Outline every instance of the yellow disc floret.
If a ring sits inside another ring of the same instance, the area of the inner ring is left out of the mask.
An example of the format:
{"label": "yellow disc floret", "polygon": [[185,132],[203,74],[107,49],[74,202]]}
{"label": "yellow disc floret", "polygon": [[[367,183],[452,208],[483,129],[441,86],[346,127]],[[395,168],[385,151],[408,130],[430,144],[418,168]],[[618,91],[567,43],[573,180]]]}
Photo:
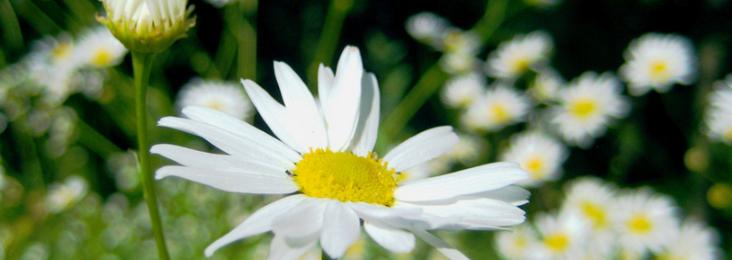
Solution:
{"label": "yellow disc floret", "polygon": [[333,199],[346,202],[362,202],[387,206],[392,206],[394,202],[394,192],[397,186],[397,176],[395,170],[388,168],[388,164],[378,159],[373,153],[363,158],[350,152],[335,152],[325,149],[315,149],[303,155],[302,159],[297,163],[292,176],[303,194],[312,197]]}

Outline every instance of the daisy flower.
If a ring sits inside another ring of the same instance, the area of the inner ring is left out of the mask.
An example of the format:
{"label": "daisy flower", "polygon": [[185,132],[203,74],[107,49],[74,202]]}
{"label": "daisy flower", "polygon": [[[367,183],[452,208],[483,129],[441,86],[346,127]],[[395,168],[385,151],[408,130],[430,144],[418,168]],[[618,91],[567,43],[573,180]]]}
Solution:
{"label": "daisy flower", "polygon": [[81,65],[88,65],[95,68],[104,68],[118,65],[126,54],[127,50],[109,31],[106,27],[100,26],[85,33],[78,42],[77,46],[74,50],[74,54]]}
{"label": "daisy flower", "polygon": [[505,126],[522,121],[530,108],[529,100],[514,90],[506,86],[499,85],[493,87],[477,99],[465,112],[462,119],[463,123],[468,127],[477,130],[492,131],[497,130]]}
{"label": "daisy flower", "polygon": [[317,244],[332,258],[339,258],[359,237],[362,227],[375,242],[392,252],[409,252],[415,245],[415,236],[434,246],[448,258],[463,259],[467,258],[428,231],[439,229],[464,229],[483,230],[519,224],[524,221],[524,212],[517,206],[527,202],[528,191],[510,185],[527,178],[527,174],[513,163],[488,164],[440,176],[404,183],[399,183],[399,173],[450,151],[458,139],[450,127],[438,127],[424,131],[398,145],[382,158],[372,151],[376,140],[379,118],[379,90],[374,75],[363,71],[359,49],[347,46],[339,59],[336,73],[323,66],[319,68],[318,98],[313,97],[305,84],[289,66],[278,61],[274,65],[284,107],[253,81],[244,80],[243,84],[254,105],[277,139],[250,125],[226,114],[202,107],[187,107],[182,111],[187,118],[168,117],[160,120],[159,125],[195,134],[206,140],[227,154],[210,154],[172,145],[156,145],[151,150],[182,165],[163,167],[156,172],[157,179],[175,176],[230,192],[257,194],[278,194],[284,197],[258,210],[231,231],[211,244],[204,252],[209,257],[218,249],[237,240],[270,231],[275,234],[271,244],[269,257],[273,259],[296,258]]}
{"label": "daisy flower", "polygon": [[566,141],[584,147],[590,146],[594,138],[601,136],[612,119],[622,117],[628,110],[627,103],[620,93],[620,84],[616,78],[608,73],[598,75],[592,72],[588,72],[583,74],[577,79],[570,83],[568,87],[562,90],[559,95],[560,105],[554,109],[552,121],[558,128],[559,132]]}
{"label": "daisy flower", "polygon": [[507,259],[526,259],[530,254],[530,250],[537,246],[538,241],[538,237],[534,231],[527,225],[520,225],[509,231],[504,231],[496,233],[496,246],[500,254]]}
{"label": "daisy flower", "polygon": [[445,85],[442,92],[442,101],[451,108],[467,107],[473,103],[479,95],[480,96],[484,91],[485,81],[482,75],[475,73],[468,73],[470,74],[459,75],[448,80]]}
{"label": "daisy flower", "polygon": [[178,106],[181,110],[186,107],[195,106],[205,107],[228,114],[236,118],[248,120],[252,117],[254,111],[251,103],[243,91],[236,84],[220,81],[212,81],[208,80],[194,79],[185,85],[181,90],[178,97]]}
{"label": "daisy flower", "polygon": [[673,84],[690,84],[695,75],[694,74],[695,59],[692,46],[688,39],[675,35],[668,35],[653,33],[649,33],[633,41],[625,53],[626,62],[620,69],[620,74],[628,83],[630,93],[634,95],[641,95],[653,89],[659,92],[663,92],[668,91]]}
{"label": "daisy flower", "polygon": [[87,186],[85,180],[77,176],[72,176],[67,178],[64,182],[51,185],[45,200],[46,206],[50,212],[57,213],[67,208],[77,202],[86,194]]}
{"label": "daisy flower", "polygon": [[689,220],[682,224],[678,233],[671,243],[666,245],[660,253],[656,254],[656,259],[663,260],[683,260],[687,259],[706,260],[720,259],[720,253],[716,247],[718,243],[717,234],[710,228],[697,221]]}
{"label": "daisy flower", "polygon": [[441,50],[443,47],[443,39],[445,34],[452,27],[448,21],[441,17],[433,13],[427,12],[423,12],[410,16],[406,22],[406,29],[407,33],[417,40],[432,46],[436,49]]}
{"label": "daisy flower", "polygon": [[553,100],[557,97],[560,90],[560,87],[564,85],[563,80],[559,74],[554,71],[549,70],[545,70],[538,73],[536,77],[530,84],[528,92],[531,97],[540,102],[546,103]]}
{"label": "daisy flower", "polygon": [[552,44],[549,35],[541,31],[537,31],[524,35],[516,36],[508,42],[502,43],[488,58],[485,68],[488,74],[494,77],[504,79],[511,79],[519,77],[524,73],[546,61],[552,48]]}
{"label": "daisy flower", "polygon": [[611,187],[594,178],[584,178],[573,182],[568,189],[567,194],[562,206],[562,211],[576,216],[587,226],[586,230],[588,231],[592,241],[594,251],[599,252],[610,252],[614,246],[615,238],[615,234],[613,228],[613,222],[611,212],[614,210],[615,202],[614,196],[615,192]]}
{"label": "daisy flower", "polygon": [[540,238],[536,247],[531,250],[532,255],[531,259],[560,259],[567,258],[583,248],[585,242],[585,230],[578,220],[575,215],[567,214],[560,212],[559,214],[551,215],[539,215],[536,220],[536,225]]}
{"label": "daisy flower", "polygon": [[706,124],[708,129],[707,134],[711,138],[722,141],[728,144],[732,144],[732,85],[730,79],[732,78],[728,77],[729,79],[723,83],[718,83],[717,88],[710,96],[710,106],[706,116]]}
{"label": "daisy flower", "polygon": [[534,186],[546,181],[555,179],[559,177],[560,169],[561,165],[567,156],[566,148],[559,142],[543,133],[537,132],[530,132],[516,135],[511,142],[510,148],[501,155],[502,160],[517,163],[525,170],[529,173],[529,179],[521,184],[528,186]]}
{"label": "daisy flower", "polygon": [[678,226],[675,207],[670,199],[654,194],[647,190],[640,190],[628,194],[622,195],[616,200],[617,205],[612,214],[615,228],[618,232],[619,236],[618,240],[623,248],[632,252],[641,253],[648,251],[657,252],[664,246],[668,244],[676,235]]}

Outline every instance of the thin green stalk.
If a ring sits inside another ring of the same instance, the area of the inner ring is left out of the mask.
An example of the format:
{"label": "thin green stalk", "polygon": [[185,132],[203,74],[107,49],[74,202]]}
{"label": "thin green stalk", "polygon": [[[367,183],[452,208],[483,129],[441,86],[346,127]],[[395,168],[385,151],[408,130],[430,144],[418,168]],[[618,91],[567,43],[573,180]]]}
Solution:
{"label": "thin green stalk", "polygon": [[4,34],[3,40],[9,44],[7,45],[13,49],[17,49],[23,46],[23,38],[18,19],[9,0],[0,0],[0,19],[2,26],[3,36]]}
{"label": "thin green stalk", "polygon": [[343,23],[353,4],[353,0],[332,0],[329,7],[325,20],[324,26],[319,39],[316,51],[310,64],[307,71],[309,85],[312,91],[316,92],[317,74],[317,70],[320,63],[328,64],[332,61],[340,36]]}
{"label": "thin green stalk", "polygon": [[256,80],[256,63],[257,43],[256,20],[258,5],[258,0],[247,0],[238,5],[244,16],[240,23],[241,27],[237,32],[236,36],[239,48],[237,52],[238,60],[238,66],[237,64],[239,75],[236,76],[254,80]]}
{"label": "thin green stalk", "polygon": [[123,151],[112,142],[103,135],[90,126],[85,122],[79,118],[78,123],[79,139],[79,143],[80,143],[96,153],[106,158],[107,158],[113,154],[121,152]]}
{"label": "thin green stalk", "polygon": [[137,132],[139,169],[143,187],[144,197],[147,204],[151,222],[158,250],[159,259],[166,260],[170,258],[166,245],[158,205],[150,162],[149,145],[147,126],[146,93],[147,86],[151,71],[151,65],[154,58],[153,54],[137,53],[132,54],[135,91],[136,128]]}

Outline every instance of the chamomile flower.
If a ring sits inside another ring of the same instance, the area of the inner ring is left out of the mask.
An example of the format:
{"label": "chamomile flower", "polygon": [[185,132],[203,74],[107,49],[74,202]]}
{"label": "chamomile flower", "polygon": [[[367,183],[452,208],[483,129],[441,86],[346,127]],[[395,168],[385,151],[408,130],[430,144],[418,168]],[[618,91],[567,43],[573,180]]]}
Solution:
{"label": "chamomile flower", "polygon": [[516,136],[512,139],[510,147],[501,157],[503,161],[515,162],[528,172],[530,178],[521,184],[528,186],[533,186],[549,180],[553,180],[559,177],[560,169],[561,165],[567,156],[566,148],[561,143],[545,134],[538,132],[528,132]]}
{"label": "chamomile flower", "polygon": [[539,72],[537,76],[531,83],[528,91],[530,96],[536,100],[540,102],[546,103],[555,99],[559,95],[560,87],[564,84],[563,80],[560,75],[556,72],[549,70]]}
{"label": "chamomile flower", "polygon": [[573,255],[578,251],[582,249],[585,243],[585,228],[575,215],[567,214],[560,212],[559,214],[549,215],[539,215],[535,222],[540,239],[536,246],[532,251],[532,259],[566,259]]}
{"label": "chamomile flower", "polygon": [[432,46],[437,49],[442,49],[444,34],[452,27],[448,21],[441,17],[433,13],[427,12],[422,12],[409,17],[406,23],[406,30],[411,36],[417,40]]}
{"label": "chamomile flower", "polygon": [[462,121],[468,127],[476,130],[487,131],[492,131],[497,130],[505,126],[522,121],[530,108],[530,104],[527,98],[507,86],[499,85],[491,88],[472,104],[463,115]]}
{"label": "chamomile flower", "polygon": [[605,131],[607,126],[612,120],[623,116],[628,109],[626,100],[621,95],[620,83],[615,77],[607,73],[599,75],[588,71],[570,83],[568,87],[562,90],[559,95],[560,105],[554,109],[553,117],[551,120],[565,140],[583,147],[589,146],[595,138],[601,136]]}
{"label": "chamomile flower", "polygon": [[467,107],[473,103],[485,90],[485,81],[482,75],[475,73],[468,73],[470,74],[459,75],[448,80],[443,88],[442,95],[442,101],[447,105],[454,108]]}
{"label": "chamomile flower", "polygon": [[67,178],[64,182],[51,185],[45,200],[48,210],[53,213],[59,212],[67,208],[77,202],[86,194],[87,188],[86,182],[81,177],[75,176]]}
{"label": "chamomile flower", "polygon": [[502,256],[508,259],[527,259],[530,255],[530,251],[536,247],[539,239],[535,232],[527,225],[520,225],[509,231],[498,232],[496,236],[496,245],[499,252]]}
{"label": "chamomile flower", "polygon": [[661,252],[656,254],[656,259],[663,260],[683,260],[687,259],[706,260],[720,259],[720,253],[716,247],[718,243],[717,234],[710,228],[697,221],[691,220],[687,220],[682,224],[678,233],[671,243],[666,245]]}
{"label": "chamomile flower", "polygon": [[653,89],[659,92],[664,92],[669,90],[673,84],[687,84],[691,83],[695,72],[694,68],[695,64],[693,52],[691,44],[688,39],[675,35],[668,35],[652,33],[647,34],[632,42],[625,54],[626,62],[620,69],[621,75],[628,83],[630,93],[634,95],[641,95]]}
{"label": "chamomile flower", "polygon": [[716,90],[710,94],[710,106],[708,109],[705,120],[708,129],[707,133],[711,138],[722,141],[728,144],[732,144],[732,85],[729,79],[725,83],[717,83]]}
{"label": "chamomile flower", "polygon": [[230,192],[257,194],[277,194],[286,196],[258,210],[230,232],[211,244],[204,253],[209,256],[220,248],[237,240],[271,231],[275,234],[271,242],[270,259],[296,258],[318,243],[331,258],[342,257],[347,248],[359,238],[362,224],[365,231],[375,242],[392,252],[409,252],[414,246],[416,235],[450,258],[461,259],[467,258],[428,231],[438,229],[487,229],[520,224],[524,219],[524,212],[517,206],[527,202],[528,191],[510,185],[526,178],[526,173],[513,163],[487,164],[445,175],[404,183],[398,182],[398,173],[428,161],[450,151],[458,139],[450,127],[439,127],[424,131],[398,145],[382,158],[371,152],[376,140],[379,118],[379,91],[375,77],[363,70],[359,49],[347,46],[339,60],[336,75],[328,67],[320,66],[317,100],[310,94],[306,85],[287,64],[275,62],[275,74],[284,102],[284,107],[253,81],[244,80],[243,84],[254,105],[277,139],[250,125],[226,114],[202,107],[183,108],[184,118],[168,117],[160,120],[159,125],[197,134],[227,154],[210,154],[172,145],[156,145],[151,150],[183,165],[163,167],[156,172],[157,179],[176,176]]}
{"label": "chamomile flower", "polygon": [[551,38],[545,33],[540,31],[536,31],[525,35],[516,36],[508,42],[502,43],[488,58],[485,68],[489,75],[497,78],[506,79],[512,79],[520,76],[531,69],[540,65],[546,61],[552,48]]}
{"label": "chamomile flower", "polygon": [[74,54],[81,64],[90,66],[96,68],[104,68],[114,66],[120,63],[127,52],[127,50],[109,31],[106,27],[99,26],[83,34],[78,42],[77,46],[74,50]]}
{"label": "chamomile flower", "polygon": [[615,209],[615,193],[613,188],[594,178],[584,178],[572,182],[569,187],[566,197],[562,205],[561,211],[574,215],[586,226],[586,230],[592,241],[593,251],[610,253],[615,245],[615,233],[613,227],[612,213]]}
{"label": "chamomile flower", "polygon": [[619,242],[623,248],[632,252],[642,253],[647,251],[658,252],[663,246],[668,244],[676,235],[678,229],[678,225],[676,215],[676,209],[672,202],[669,198],[654,194],[647,190],[640,190],[632,193],[623,195],[618,198],[615,210],[612,211],[615,229],[619,235]]}
{"label": "chamomile flower", "polygon": [[481,153],[485,145],[483,139],[477,136],[471,134],[463,133],[458,133],[459,140],[458,142],[451,151],[447,153],[447,156],[452,159],[460,162],[464,164],[468,164],[477,160]]}
{"label": "chamomile flower", "polygon": [[179,93],[178,102],[178,106],[181,110],[186,107],[195,106],[205,107],[225,113],[239,119],[250,119],[254,112],[251,103],[243,91],[236,84],[219,81],[212,81],[208,80],[194,79],[185,85]]}

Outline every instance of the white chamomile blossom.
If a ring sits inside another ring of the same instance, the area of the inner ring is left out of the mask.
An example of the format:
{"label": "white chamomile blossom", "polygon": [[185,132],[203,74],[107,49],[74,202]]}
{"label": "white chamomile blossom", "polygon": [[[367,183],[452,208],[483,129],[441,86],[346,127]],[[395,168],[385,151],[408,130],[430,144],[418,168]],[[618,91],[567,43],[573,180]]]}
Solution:
{"label": "white chamomile blossom", "polygon": [[675,35],[668,35],[653,33],[649,33],[633,41],[629,47],[625,54],[626,63],[619,69],[622,76],[628,83],[630,93],[634,95],[641,95],[653,89],[659,92],[664,92],[669,90],[673,84],[690,84],[695,75],[695,59],[692,46],[688,39]]}
{"label": "white chamomile blossom", "polygon": [[529,87],[529,95],[537,101],[547,103],[555,99],[558,95],[561,87],[565,84],[563,80],[559,74],[553,71],[549,70],[540,71]]}
{"label": "white chamomile blossom", "polygon": [[477,130],[493,131],[508,125],[522,121],[528,112],[530,105],[529,99],[507,86],[500,84],[491,88],[486,92],[478,97],[478,98],[465,112],[462,118],[463,123],[468,127]]}
{"label": "white chamomile blossom", "polygon": [[178,97],[177,105],[181,110],[186,107],[194,106],[205,107],[226,113],[238,119],[243,119],[247,120],[251,118],[254,112],[252,105],[247,96],[237,84],[220,81],[194,79],[185,85],[181,90]]}
{"label": "white chamomile blossom", "polygon": [[531,251],[531,259],[569,259],[573,255],[584,247],[587,241],[585,240],[586,232],[584,227],[575,215],[561,213],[549,215],[546,214],[538,216],[535,222],[540,239],[536,246]]}
{"label": "white chamomile blossom", "polygon": [[85,180],[77,176],[73,176],[67,178],[64,182],[51,185],[46,196],[45,202],[46,206],[50,212],[55,213],[62,211],[80,200],[86,193],[87,187]]}
{"label": "white chamomile blossom", "polygon": [[562,211],[577,216],[580,221],[585,225],[593,244],[593,250],[605,252],[610,252],[614,244],[615,235],[613,227],[612,212],[615,208],[615,192],[613,188],[594,178],[584,178],[572,182],[569,187],[567,194],[562,206]]}
{"label": "white chamomile blossom", "polygon": [[526,259],[531,255],[529,250],[532,250],[536,247],[539,240],[535,232],[531,229],[529,225],[519,225],[509,231],[504,231],[496,233],[496,246],[500,254],[507,259]]}
{"label": "white chamomile blossom", "polygon": [[458,133],[459,141],[455,146],[447,155],[452,159],[460,162],[466,164],[476,161],[480,155],[482,150],[484,147],[484,141],[479,137],[471,134],[463,133]]}
{"label": "white chamomile blossom", "polygon": [[508,42],[502,43],[488,58],[485,68],[488,74],[496,78],[509,79],[517,78],[532,68],[539,66],[547,60],[552,48],[552,43],[550,37],[545,32],[537,31],[524,35],[516,36]]}
{"label": "white chamomile blossom", "polygon": [[558,128],[559,132],[566,141],[584,147],[589,146],[595,138],[601,136],[612,119],[621,117],[628,111],[628,104],[621,94],[620,83],[613,75],[606,73],[599,75],[588,71],[570,83],[568,87],[562,90],[559,95],[560,105],[554,109],[552,121]]}
{"label": "white chamomile blossom", "polygon": [[512,138],[510,148],[501,155],[502,160],[517,163],[525,170],[529,173],[529,179],[521,184],[528,186],[534,186],[546,181],[555,179],[559,177],[560,168],[567,156],[566,148],[558,141],[540,132],[528,132],[516,136]]}
{"label": "white chamomile blossom", "polygon": [[442,101],[447,105],[454,108],[467,107],[473,103],[485,90],[485,81],[482,75],[478,73],[470,73],[468,74],[459,75],[448,80],[442,90]]}
{"label": "white chamomile blossom", "polygon": [[441,17],[433,13],[427,12],[423,12],[410,16],[406,22],[406,30],[411,36],[417,40],[430,45],[437,49],[442,49],[443,39],[448,30],[452,27],[448,21]]}
{"label": "white chamomile blossom", "polygon": [[618,233],[621,247],[626,250],[642,254],[647,251],[658,252],[663,246],[668,244],[676,235],[678,231],[678,226],[675,206],[669,198],[658,195],[646,190],[639,190],[631,193],[622,195],[617,199],[615,208],[612,213],[614,222],[614,228]]}
{"label": "white chamomile blossom", "polygon": [[691,259],[698,260],[708,260],[721,259],[720,253],[716,247],[718,243],[718,238],[714,230],[697,221],[691,220],[686,220],[681,226],[677,235],[669,244],[665,246],[661,252],[656,254],[656,259],[661,260],[687,260]]}
{"label": "white chamomile blossom", "polygon": [[708,129],[707,133],[711,138],[722,141],[728,144],[732,144],[732,81],[728,80],[723,83],[717,84],[716,89],[710,96],[710,105],[707,112],[705,120]]}
{"label": "white chamomile blossom", "polygon": [[119,64],[124,56],[127,52],[127,50],[109,31],[106,27],[100,26],[86,32],[81,37],[77,44],[77,46],[74,50],[74,54],[82,66],[87,65],[96,68],[104,68],[114,66]]}
{"label": "white chamomile blossom", "polygon": [[375,76],[363,70],[359,49],[347,46],[339,59],[336,74],[324,65],[319,68],[318,98],[313,97],[300,77],[285,63],[275,62],[275,72],[284,106],[253,81],[244,80],[243,84],[254,105],[277,139],[250,125],[226,114],[202,107],[187,107],[182,112],[187,118],[167,117],[160,120],[159,125],[199,135],[226,154],[212,154],[172,145],[156,145],[151,150],[182,165],[162,167],[155,175],[159,179],[174,176],[190,180],[229,192],[256,194],[278,194],[284,197],[258,210],[231,231],[211,244],[204,252],[208,257],[223,246],[247,237],[271,231],[274,235],[268,256],[273,259],[295,259],[318,243],[331,258],[339,258],[359,237],[361,226],[376,243],[393,252],[408,252],[414,247],[416,235],[450,258],[463,260],[467,258],[428,231],[439,229],[489,229],[519,224],[524,221],[524,212],[518,206],[527,202],[528,192],[511,185],[526,178],[527,174],[513,163],[495,163],[402,184],[398,180],[398,173],[428,161],[450,151],[458,140],[451,127],[439,127],[424,131],[395,147],[382,158],[371,152],[376,140],[379,121],[379,91]]}

